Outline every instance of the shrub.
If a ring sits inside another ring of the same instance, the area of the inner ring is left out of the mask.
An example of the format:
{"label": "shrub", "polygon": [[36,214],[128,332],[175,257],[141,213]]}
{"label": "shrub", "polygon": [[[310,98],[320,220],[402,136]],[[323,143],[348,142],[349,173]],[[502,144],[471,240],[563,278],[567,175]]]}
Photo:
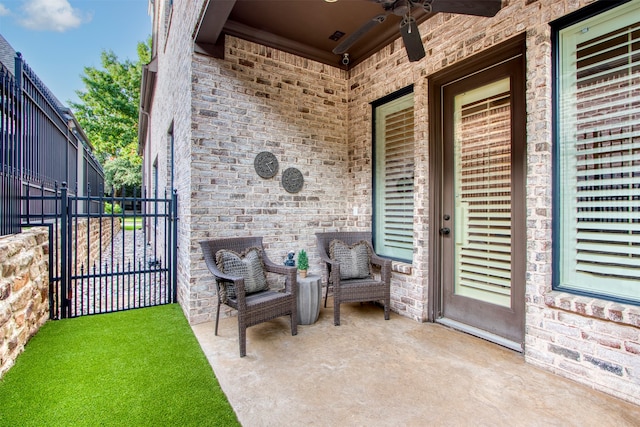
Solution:
{"label": "shrub", "polygon": [[122,213],[122,209],[118,203],[114,203],[113,206],[111,203],[105,202],[104,212],[108,214],[118,214]]}

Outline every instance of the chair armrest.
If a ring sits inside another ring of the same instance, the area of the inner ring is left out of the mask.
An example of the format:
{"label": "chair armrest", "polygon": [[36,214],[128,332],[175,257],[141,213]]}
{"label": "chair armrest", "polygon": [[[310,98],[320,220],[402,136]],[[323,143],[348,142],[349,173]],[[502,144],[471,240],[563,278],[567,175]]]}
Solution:
{"label": "chair armrest", "polygon": [[228,282],[233,283],[236,289],[237,290],[243,293],[245,292],[244,287],[244,278],[240,276],[233,276],[229,274],[223,272],[219,270],[215,264],[206,264],[209,270],[215,278],[217,282]]}
{"label": "chair armrest", "polygon": [[233,283],[239,306],[246,307],[246,293],[245,289],[244,278],[240,276],[234,276],[224,273],[218,269],[216,265],[207,263],[207,267],[214,277],[216,282],[216,293],[220,298],[219,291],[219,287],[221,282]]}
{"label": "chair armrest", "polygon": [[240,276],[234,276],[224,273],[223,273],[218,270],[214,271],[211,272],[218,281],[231,282],[235,283],[237,281],[241,279],[244,279]]}
{"label": "chair armrest", "polygon": [[335,261],[330,258],[324,251],[320,251],[320,253],[319,253],[321,261],[331,264],[333,264]]}
{"label": "chair armrest", "polygon": [[341,285],[340,284],[340,264],[338,261],[331,259],[320,243],[318,245],[318,250],[321,261],[325,264],[327,269],[326,271],[328,276],[327,279],[328,282],[333,283],[334,287]]}
{"label": "chair armrest", "polygon": [[367,242],[370,252],[370,260],[371,264],[379,266],[383,271],[388,270],[389,277],[391,273],[392,262],[389,258],[382,257],[376,254],[372,245],[370,242]]}
{"label": "chair armrest", "polygon": [[388,265],[390,269],[391,265],[392,261],[390,259],[382,257],[374,253],[373,252],[370,258],[371,264],[383,267],[388,264]]}
{"label": "chair armrest", "polygon": [[222,282],[229,283],[233,284],[236,297],[237,304],[239,309],[246,309],[246,295],[244,277],[232,276],[223,273],[217,274],[214,273],[214,277],[216,280],[216,293],[219,298],[221,298],[220,291],[220,286]]}
{"label": "chair armrest", "polygon": [[322,262],[326,263],[329,268],[330,272],[334,271],[338,271],[339,274],[339,269],[340,263],[337,261],[332,259],[323,251],[322,250],[319,254]]}
{"label": "chair armrest", "polygon": [[378,256],[377,254],[373,253],[370,258],[371,264],[375,265],[380,266],[381,270],[380,271],[382,281],[388,284],[390,283],[391,274],[392,266],[392,262],[390,259]]}
{"label": "chair armrest", "polygon": [[297,268],[295,267],[276,264],[267,257],[263,255],[263,262],[266,271],[275,273],[280,274],[287,274],[291,271],[296,272]]}
{"label": "chair armrest", "polygon": [[291,293],[295,296],[297,293],[297,268],[295,267],[276,264],[269,259],[264,253],[263,255],[263,262],[266,272],[269,272],[284,275],[285,277],[285,289],[287,293]]}

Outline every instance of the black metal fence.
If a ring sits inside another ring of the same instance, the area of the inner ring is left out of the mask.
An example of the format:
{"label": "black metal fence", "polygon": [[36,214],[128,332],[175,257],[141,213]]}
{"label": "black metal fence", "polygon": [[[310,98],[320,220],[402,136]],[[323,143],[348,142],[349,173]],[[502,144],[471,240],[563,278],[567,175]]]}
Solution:
{"label": "black metal fence", "polygon": [[[49,227],[50,246],[50,311],[53,319],[119,311],[176,302],[176,243],[177,197],[176,193],[160,198],[148,198],[135,192],[133,197],[93,196],[88,188],[86,195],[70,194],[65,184],[50,191],[41,186],[38,195],[33,191],[22,197],[23,204],[36,211],[27,210],[21,217],[23,227],[43,225]],[[131,205],[134,209],[122,209]]]}
{"label": "black metal fence", "polygon": [[[26,206],[21,201],[21,197],[33,193],[54,195],[57,183],[66,182],[70,184],[68,190],[71,194],[85,195],[84,188],[91,188],[96,192],[103,192],[104,178],[102,168],[96,159],[70,111],[57,100],[17,53],[14,74],[0,64],[0,137],[2,144],[0,151],[0,236],[20,232],[20,216]],[[37,203],[30,207],[32,215],[37,207]]]}
{"label": "black metal fence", "polygon": [[4,235],[19,232],[20,223],[19,219],[20,211],[20,203],[19,199],[21,188],[20,160],[19,127],[19,98],[14,79],[6,68],[0,65],[0,136],[2,145],[0,149],[0,235]]}

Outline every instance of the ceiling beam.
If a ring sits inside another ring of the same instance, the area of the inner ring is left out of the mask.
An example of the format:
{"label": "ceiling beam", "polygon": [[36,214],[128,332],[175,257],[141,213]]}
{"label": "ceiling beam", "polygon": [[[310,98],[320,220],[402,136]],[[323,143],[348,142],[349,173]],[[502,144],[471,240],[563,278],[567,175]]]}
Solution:
{"label": "ceiling beam", "polygon": [[259,44],[274,48],[316,61],[337,66],[340,64],[340,57],[332,53],[306,45],[297,41],[254,28],[229,19],[224,27],[224,33]]}
{"label": "ceiling beam", "polygon": [[237,0],[210,0],[205,10],[199,23],[197,32],[194,40],[196,44],[215,45],[217,44],[225,24]]}

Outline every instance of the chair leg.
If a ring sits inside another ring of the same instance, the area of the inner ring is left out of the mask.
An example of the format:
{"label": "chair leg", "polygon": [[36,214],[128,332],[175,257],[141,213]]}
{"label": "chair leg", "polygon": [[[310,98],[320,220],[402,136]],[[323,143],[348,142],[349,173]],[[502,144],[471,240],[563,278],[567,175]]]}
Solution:
{"label": "chair leg", "polygon": [[238,320],[239,340],[240,357],[245,357],[246,355],[246,327],[243,321],[242,321],[239,316]]}
{"label": "chair leg", "polygon": [[390,301],[390,297],[389,299],[385,299],[384,304],[384,318],[385,320],[389,320],[389,313]]}
{"label": "chair leg", "polygon": [[290,314],[291,330],[292,336],[298,335],[297,334],[297,326],[298,324],[297,311],[292,311],[291,316]]}
{"label": "chair leg", "polygon": [[324,306],[326,309],[327,305],[328,294],[329,286],[329,282],[327,281],[326,289],[325,293],[325,297]]}
{"label": "chair leg", "polygon": [[219,321],[220,309],[221,305],[219,300],[218,298],[218,302],[216,314],[215,332],[215,336],[219,335],[218,334],[218,325]]}
{"label": "chair leg", "polygon": [[340,323],[340,306],[339,299],[336,299],[336,297],[334,294],[334,325],[339,327]]}

